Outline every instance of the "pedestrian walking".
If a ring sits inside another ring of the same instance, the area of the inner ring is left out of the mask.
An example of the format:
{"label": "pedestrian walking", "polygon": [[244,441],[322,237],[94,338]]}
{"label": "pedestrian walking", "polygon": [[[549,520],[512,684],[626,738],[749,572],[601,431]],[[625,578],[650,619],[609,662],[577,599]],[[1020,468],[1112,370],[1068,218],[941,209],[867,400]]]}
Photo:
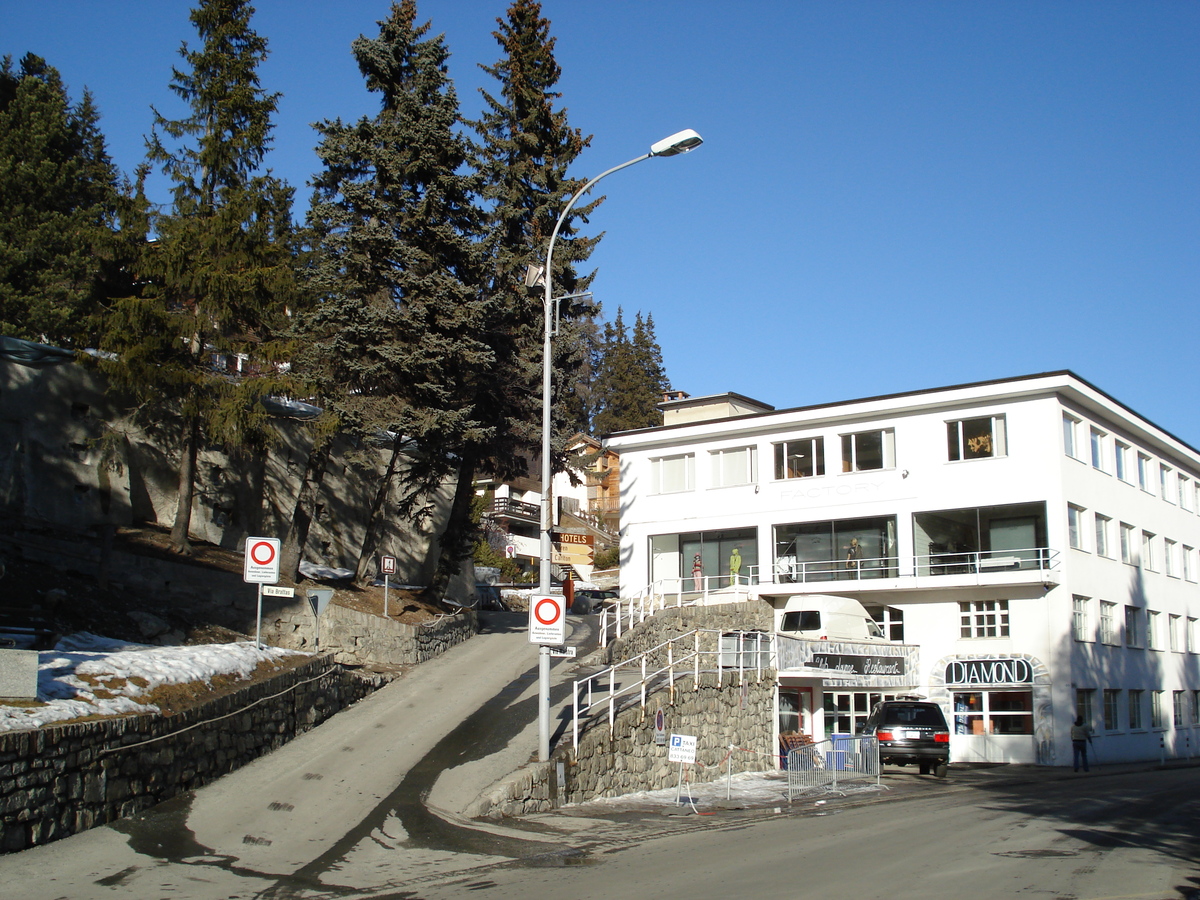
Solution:
{"label": "pedestrian walking", "polygon": [[1079,771],[1081,763],[1085,773],[1089,771],[1088,754],[1088,748],[1092,741],[1091,727],[1085,725],[1083,716],[1078,716],[1070,730],[1073,753],[1073,765],[1075,773]]}

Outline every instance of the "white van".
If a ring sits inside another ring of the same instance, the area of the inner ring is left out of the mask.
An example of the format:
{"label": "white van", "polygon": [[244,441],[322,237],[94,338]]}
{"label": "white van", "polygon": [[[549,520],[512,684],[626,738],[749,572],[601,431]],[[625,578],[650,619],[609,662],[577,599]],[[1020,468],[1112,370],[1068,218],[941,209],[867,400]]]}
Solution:
{"label": "white van", "polygon": [[819,640],[885,641],[886,637],[861,604],[855,599],[832,595],[812,594],[792,596],[775,609],[775,629],[778,633],[804,639]]}

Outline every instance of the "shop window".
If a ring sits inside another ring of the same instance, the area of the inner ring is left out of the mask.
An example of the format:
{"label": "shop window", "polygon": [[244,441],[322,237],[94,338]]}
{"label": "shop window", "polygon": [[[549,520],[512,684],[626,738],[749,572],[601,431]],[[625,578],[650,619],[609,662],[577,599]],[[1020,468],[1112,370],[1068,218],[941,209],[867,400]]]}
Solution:
{"label": "shop window", "polygon": [[775,581],[782,583],[802,583],[822,581],[891,577],[896,575],[896,521],[894,517],[871,518],[787,524],[775,526]]}
{"label": "shop window", "polygon": [[1033,735],[1032,692],[1028,690],[981,690],[955,692],[953,696],[955,735]]}
{"label": "shop window", "polygon": [[1005,416],[988,416],[947,422],[948,456],[949,461],[970,460],[1006,456]]}
{"label": "shop window", "polygon": [[886,429],[842,435],[842,470],[845,473],[895,468],[894,431],[890,429]]}
{"label": "shop window", "polygon": [[821,476],[825,474],[823,437],[813,437],[782,442],[774,445],[774,477],[779,480]]}
{"label": "shop window", "polygon": [[[685,533],[660,537],[653,551],[656,555],[652,581],[665,577],[682,576],[687,587],[698,590],[715,590],[729,586],[736,566],[736,582],[742,585],[758,583],[757,530],[752,528]],[[694,573],[695,556],[700,556],[700,573]],[[697,576],[700,586],[696,587]]]}
{"label": "shop window", "polygon": [[751,484],[757,480],[756,447],[740,447],[710,451],[711,471],[711,487],[717,487]]}
{"label": "shop window", "polygon": [[1118,713],[1120,690],[1112,689],[1105,689],[1103,693],[1103,724],[1106,732],[1114,732],[1119,730],[1119,720]]}
{"label": "shop window", "polygon": [[919,575],[975,574],[1012,569],[1038,569],[1047,558],[1045,503],[1031,503],[913,513],[914,552]]}
{"label": "shop window", "polygon": [[825,691],[823,705],[825,734],[856,734],[861,731],[871,711],[878,702],[894,700],[896,695],[863,691]]}
{"label": "shop window", "polygon": [[1144,729],[1143,708],[1143,699],[1144,691],[1136,689],[1132,689],[1128,691],[1128,715],[1129,729],[1133,731]]}
{"label": "shop window", "polygon": [[960,601],[960,637],[965,639],[1010,637],[1008,600],[987,600],[970,602]]}
{"label": "shop window", "polygon": [[662,494],[684,492],[693,490],[695,485],[695,454],[689,453],[651,459],[651,494]]}

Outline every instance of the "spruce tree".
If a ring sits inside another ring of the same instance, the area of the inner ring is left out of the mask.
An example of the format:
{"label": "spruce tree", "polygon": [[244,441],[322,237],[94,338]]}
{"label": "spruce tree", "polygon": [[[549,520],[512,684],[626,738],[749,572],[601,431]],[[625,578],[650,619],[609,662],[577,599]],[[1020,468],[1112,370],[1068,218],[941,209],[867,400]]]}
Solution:
{"label": "spruce tree", "polygon": [[[141,259],[140,274],[151,285],[143,296],[122,298],[106,316],[104,346],[118,357],[103,365],[119,386],[131,391],[144,411],[158,415],[168,409],[180,418],[178,502],[171,533],[172,547],[187,553],[198,451],[202,442],[218,442],[233,452],[257,453],[272,438],[268,414],[258,401],[266,394],[285,392],[292,382],[274,365],[288,358],[290,348],[276,337],[295,290],[290,187],[259,168],[270,145],[271,120],[279,95],[262,91],[256,71],[267,55],[267,43],[250,26],[253,9],[245,0],[204,0],[189,14],[200,40],[200,49],[180,48],[187,69],[173,69],[171,88],[189,107],[189,116],[172,120],[156,111],[148,156],[173,182],[171,207],[151,219],[157,239]],[[249,368],[233,371],[236,359],[249,360]]]}
{"label": "spruce tree", "polygon": [[[364,579],[374,559],[393,472],[403,480],[400,514],[419,522],[432,512],[435,495],[444,482],[485,454],[493,433],[477,407],[492,373],[494,357],[485,340],[492,326],[490,304],[481,288],[480,245],[481,214],[476,204],[476,178],[466,170],[467,144],[459,134],[458,99],[447,73],[448,52],[441,37],[428,38],[429,24],[417,25],[415,1],[394,3],[376,38],[359,37],[351,46],[369,91],[380,95],[380,112],[347,125],[339,120],[320,123],[319,154],[326,168],[316,178],[310,221],[316,252],[310,274],[321,299],[306,320],[306,349],[300,358],[343,426],[365,437],[378,433],[392,434],[388,477],[381,483],[371,510],[356,574]],[[440,600],[450,577],[471,550],[470,500],[474,482],[469,478],[456,497],[447,528],[440,536],[441,558],[430,594]]]}
{"label": "spruce tree", "polygon": [[[483,406],[490,414],[495,436],[486,464],[493,475],[504,480],[525,475],[529,459],[539,456],[543,318],[540,298],[529,296],[524,286],[527,265],[543,265],[549,239],[563,206],[586,181],[569,177],[566,170],[591,140],[570,125],[557,88],[561,70],[555,58],[549,23],[536,0],[514,0],[494,34],[504,54],[496,64],[482,68],[498,82],[498,92],[481,91],[486,105],[480,120],[472,123],[478,136],[475,152],[490,216],[485,244],[489,296],[497,306],[489,336],[496,358],[496,376],[486,387],[488,396]],[[562,301],[559,335],[554,340],[554,468],[561,469],[564,441],[582,424],[580,403],[564,402],[590,350],[585,332],[594,308],[588,301]],[[555,297],[585,291],[590,278],[577,275],[575,267],[586,261],[598,239],[578,235],[575,221],[586,219],[600,201],[577,205],[559,233],[554,256],[553,284]]]}
{"label": "spruce tree", "polygon": [[87,91],[77,105],[72,103],[56,69],[34,54],[27,54],[15,70],[9,56],[0,65],[0,333],[70,347],[82,340],[85,323],[102,296],[106,271],[104,260],[115,229],[118,200],[118,174],[109,157],[98,124],[98,113]]}
{"label": "spruce tree", "polygon": [[643,318],[640,312],[636,314],[633,330],[630,335],[623,321],[623,312],[619,307],[615,322],[605,325],[604,340],[596,381],[597,412],[594,421],[595,434],[603,434],[662,425],[662,415],[658,405],[669,385],[663,366],[661,350],[657,342],[652,317]]}

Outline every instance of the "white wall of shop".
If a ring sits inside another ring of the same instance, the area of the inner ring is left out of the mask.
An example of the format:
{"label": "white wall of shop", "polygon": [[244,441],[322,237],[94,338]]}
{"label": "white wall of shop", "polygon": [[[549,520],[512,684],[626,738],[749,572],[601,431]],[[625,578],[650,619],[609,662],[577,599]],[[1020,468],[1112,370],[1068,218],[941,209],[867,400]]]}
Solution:
{"label": "white wall of shop", "polygon": [[[1150,758],[1165,750],[1197,753],[1200,660],[1195,620],[1200,614],[1200,493],[1200,454],[1069,372],[662,427],[612,436],[607,443],[622,455],[621,585],[625,593],[636,591],[665,569],[651,562],[652,536],[755,529],[754,550],[760,584],[775,581],[775,526],[819,521],[895,517],[896,573],[871,583],[831,582],[794,589],[841,593],[903,610],[905,643],[920,645],[920,688],[929,689],[945,659],[1019,655],[1035,658],[1048,668],[1037,715],[1044,719],[1042,761],[1071,759],[1067,731],[1081,691],[1094,690],[1093,724],[1111,758]],[[914,513],[1027,504],[1044,504],[1044,545],[1053,553],[1054,569],[1044,584],[987,572],[960,588],[920,575],[913,562],[929,548],[914,547]],[[1004,455],[960,461],[948,461],[947,422],[1003,416]],[[842,473],[841,435],[886,429],[894,433],[894,459],[872,471]],[[819,436],[824,440],[825,475],[776,479],[773,448],[778,442]],[[960,637],[960,599],[1008,601],[1009,637]],[[732,486],[714,485],[711,452],[754,447],[755,476]],[[654,459],[694,453],[694,483],[685,491],[654,493]],[[1158,613],[1161,649],[1124,646],[1125,606]],[[1118,710],[1117,727],[1104,727],[1104,690],[1119,691],[1118,704],[1128,704],[1131,691],[1141,691],[1142,727],[1131,727],[1128,708]],[[1118,620],[1112,644],[1099,641],[1100,602],[1113,604]],[[1130,560],[1120,558],[1120,524],[1131,525],[1139,546]],[[1089,634],[1073,632],[1076,598],[1086,599]],[[1137,454],[1147,457],[1154,478],[1145,491],[1137,482]],[[1162,691],[1165,723],[1150,725],[1152,692]],[[1118,442],[1127,448],[1126,479],[1116,477],[1115,455]],[[1063,413],[1074,419],[1075,455],[1067,453]],[[1107,548],[1097,547],[1096,514],[1108,521]],[[1174,722],[1175,691],[1184,691],[1185,720]],[[1176,649],[1169,648],[1169,617],[1177,616]],[[1141,558],[1143,531],[1155,558],[1152,564]],[[1096,430],[1100,455],[1093,466],[1091,431]],[[1159,481],[1160,466],[1168,466],[1166,497]],[[678,563],[685,582],[691,559]]]}

